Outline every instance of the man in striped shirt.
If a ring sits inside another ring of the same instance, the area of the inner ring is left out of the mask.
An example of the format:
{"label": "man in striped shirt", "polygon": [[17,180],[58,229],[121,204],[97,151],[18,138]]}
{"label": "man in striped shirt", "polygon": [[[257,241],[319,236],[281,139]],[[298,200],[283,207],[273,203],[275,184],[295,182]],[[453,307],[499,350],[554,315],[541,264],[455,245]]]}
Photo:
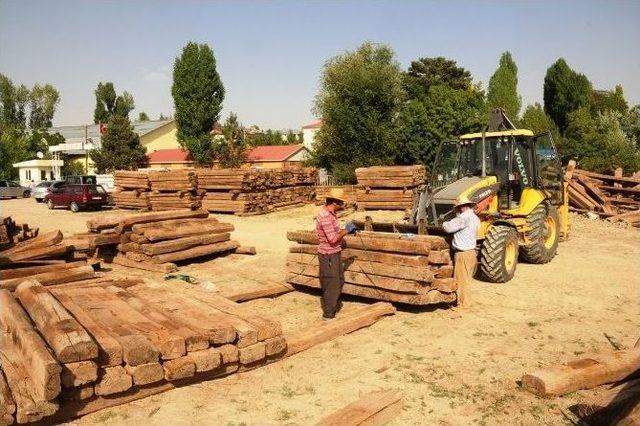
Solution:
{"label": "man in striped shirt", "polygon": [[336,213],[344,208],[345,201],[343,191],[334,188],[326,199],[325,205],[316,218],[316,231],[318,239],[319,276],[322,292],[321,302],[323,313],[323,319],[328,320],[334,318],[338,309],[343,280],[343,275],[341,259],[342,239],[349,233],[354,233],[356,229],[352,222],[346,225],[345,229],[341,230],[337,218]]}

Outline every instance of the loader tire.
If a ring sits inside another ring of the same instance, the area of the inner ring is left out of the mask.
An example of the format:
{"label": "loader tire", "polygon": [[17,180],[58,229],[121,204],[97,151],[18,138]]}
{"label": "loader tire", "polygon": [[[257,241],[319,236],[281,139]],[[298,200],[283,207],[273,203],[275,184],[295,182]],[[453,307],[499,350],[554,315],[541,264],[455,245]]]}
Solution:
{"label": "loader tire", "polygon": [[512,279],[516,268],[519,248],[517,231],[512,227],[505,225],[495,225],[490,228],[483,243],[480,253],[480,267],[483,277],[490,282],[503,283]]}
{"label": "loader tire", "polygon": [[559,218],[556,206],[549,206],[545,202],[536,207],[527,219],[528,224],[531,229],[527,235],[532,242],[531,244],[521,247],[520,253],[522,261],[534,264],[542,264],[550,262],[556,254],[558,245],[560,232],[559,225]]}

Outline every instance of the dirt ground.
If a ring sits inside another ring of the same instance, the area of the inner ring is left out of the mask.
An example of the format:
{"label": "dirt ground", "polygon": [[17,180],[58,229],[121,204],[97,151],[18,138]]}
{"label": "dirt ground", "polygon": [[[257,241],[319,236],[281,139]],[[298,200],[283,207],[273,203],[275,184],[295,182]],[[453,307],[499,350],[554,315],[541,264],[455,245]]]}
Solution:
{"label": "dirt ground", "polygon": [[[505,285],[474,281],[471,290],[473,308],[462,317],[444,308],[399,312],[367,328],[318,346],[287,359],[256,370],[181,388],[89,415],[72,422],[78,425],[143,423],[147,424],[288,425],[313,424],[324,416],[357,399],[361,394],[380,389],[401,389],[404,394],[404,410],[392,424],[482,425],[503,424],[570,424],[568,406],[600,390],[582,391],[552,400],[540,399],[519,389],[517,382],[525,372],[590,353],[613,349],[605,334],[626,348],[632,346],[640,334],[640,235],[637,230],[574,216],[571,240],[560,244],[557,257],[548,265],[519,265],[514,279]],[[288,245],[286,230],[311,229],[317,207],[310,206],[263,216],[243,217],[221,216],[236,226],[234,237],[244,245],[256,245],[258,256],[234,255],[182,267],[180,271],[194,276],[221,290],[283,279]],[[58,228],[66,234],[85,230],[85,220],[99,212],[73,213],[61,210],[51,211],[29,199],[0,200],[0,213],[45,231]],[[246,302],[258,312],[281,320],[285,331],[308,327],[320,319],[318,295],[295,292],[277,298]],[[160,283],[161,275],[114,268],[113,273],[141,276]],[[343,313],[367,302],[348,298]],[[168,281],[164,285],[183,285]]]}

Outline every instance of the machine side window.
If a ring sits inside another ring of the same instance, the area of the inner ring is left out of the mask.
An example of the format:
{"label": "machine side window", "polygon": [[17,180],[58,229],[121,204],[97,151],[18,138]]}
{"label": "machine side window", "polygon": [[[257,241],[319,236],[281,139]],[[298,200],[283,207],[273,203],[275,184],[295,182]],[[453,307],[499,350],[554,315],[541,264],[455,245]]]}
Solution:
{"label": "machine side window", "polygon": [[545,190],[548,194],[552,204],[561,204],[563,200],[563,192],[562,187],[563,177],[561,165],[558,154],[550,134],[551,133],[547,132],[534,137],[537,168],[537,186]]}

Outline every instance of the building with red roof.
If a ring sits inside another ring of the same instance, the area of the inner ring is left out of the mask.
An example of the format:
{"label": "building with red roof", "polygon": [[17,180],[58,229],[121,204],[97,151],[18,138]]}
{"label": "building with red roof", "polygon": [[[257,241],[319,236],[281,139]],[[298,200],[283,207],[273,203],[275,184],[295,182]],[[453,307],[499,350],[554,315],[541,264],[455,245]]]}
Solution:
{"label": "building with red roof", "polygon": [[[247,158],[246,165],[250,167],[261,168],[276,168],[296,166],[302,165],[309,157],[309,150],[302,144],[297,144],[293,145],[274,145],[253,147],[247,153]],[[147,154],[148,164],[150,168],[168,168],[172,169],[189,167],[193,166],[193,161],[188,151],[181,148],[175,149],[162,149],[151,152]]]}

